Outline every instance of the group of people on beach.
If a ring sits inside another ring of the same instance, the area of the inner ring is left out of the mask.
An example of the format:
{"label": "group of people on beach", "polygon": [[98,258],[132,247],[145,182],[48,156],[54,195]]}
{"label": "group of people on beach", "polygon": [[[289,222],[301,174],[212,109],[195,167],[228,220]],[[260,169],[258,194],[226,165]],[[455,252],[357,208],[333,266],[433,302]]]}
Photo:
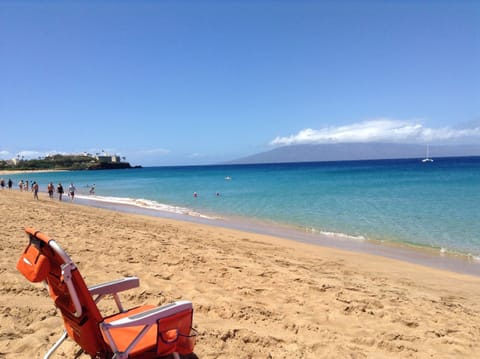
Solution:
{"label": "group of people on beach", "polygon": [[[62,201],[63,195],[65,192],[62,184],[60,183],[59,182],[56,188],[56,192],[58,196],[59,201]],[[73,183],[71,183],[68,188],[68,194],[69,198],[73,201],[75,196],[76,188]],[[47,187],[47,191],[50,199],[53,199],[54,197],[55,188],[53,183],[51,182],[50,182]]]}
{"label": "group of people on beach", "polygon": [[3,190],[7,184],[9,190],[10,189],[11,189],[13,185],[13,181],[10,179],[9,178],[8,182],[5,182],[4,178],[1,178],[0,181],[0,188]]}
{"label": "group of people on beach", "polygon": [[[39,187],[38,183],[34,180],[31,184],[31,188],[29,181],[25,181],[21,180],[18,183],[19,190],[22,191],[28,191],[30,187],[34,195],[34,199],[38,199],[38,195]],[[0,187],[3,191],[3,188],[4,190],[6,185],[8,189],[11,189],[13,185],[13,181],[9,178],[7,182],[5,182],[4,178],[0,178]]]}
{"label": "group of people on beach", "polygon": [[[22,179],[17,183],[18,187],[21,192],[30,190],[33,194],[34,198],[38,200],[39,184],[35,181],[30,182]],[[59,182],[57,186],[54,186],[53,182],[50,182],[47,186],[47,192],[50,199],[54,199],[55,191],[58,195],[59,201],[62,201],[65,191],[63,185]],[[13,185],[13,181],[9,178],[6,182],[4,178],[0,178],[0,189],[4,190],[6,186],[8,189],[12,189]],[[73,201],[77,190],[73,183],[70,183],[67,190],[68,196],[72,202]],[[89,194],[95,194],[95,184],[91,186],[90,185]]]}

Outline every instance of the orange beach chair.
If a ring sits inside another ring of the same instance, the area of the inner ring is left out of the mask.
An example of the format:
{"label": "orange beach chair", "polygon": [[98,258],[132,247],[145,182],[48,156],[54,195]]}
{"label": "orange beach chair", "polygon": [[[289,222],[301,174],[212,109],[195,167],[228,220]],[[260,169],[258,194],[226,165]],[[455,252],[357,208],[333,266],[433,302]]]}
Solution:
{"label": "orange beach chair", "polygon": [[[145,359],[169,357],[178,358],[197,358],[193,352],[195,335],[192,327],[193,313],[192,303],[188,301],[178,301],[158,307],[151,305],[146,305],[124,310],[118,293],[139,286],[139,279],[134,276],[98,285],[87,287],[75,264],[61,247],[55,241],[44,234],[31,228],[25,228],[29,241],[17,264],[17,269],[31,282],[46,281],[50,295],[63,318],[65,330],[59,339],[46,354],[44,358],[49,358],[68,337],[74,340],[84,352],[94,358],[107,359],[141,358]],[[96,304],[106,296],[113,297],[119,312],[104,318]]]}

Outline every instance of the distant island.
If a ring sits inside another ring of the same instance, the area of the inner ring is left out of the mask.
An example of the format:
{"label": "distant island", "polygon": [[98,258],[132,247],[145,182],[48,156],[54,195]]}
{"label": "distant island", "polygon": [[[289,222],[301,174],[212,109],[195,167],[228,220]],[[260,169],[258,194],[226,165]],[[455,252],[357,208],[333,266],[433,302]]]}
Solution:
{"label": "distant island", "polygon": [[[391,159],[425,158],[427,145],[409,144],[379,143],[334,143],[330,144],[312,144],[292,145],[280,147],[264,152],[227,162],[229,164],[283,163],[290,162],[315,162],[338,161],[370,160]],[[429,145],[430,156],[435,158],[446,157],[480,156],[480,145]]]}
{"label": "distant island", "polygon": [[109,155],[104,153],[95,155],[86,153],[82,154],[70,154],[66,155],[60,154],[50,155],[43,158],[33,159],[24,159],[20,157],[10,160],[0,160],[0,170],[95,170],[118,169],[138,168],[142,166],[138,166],[132,167],[129,162],[125,162],[125,158],[121,159],[120,156],[114,155]]}

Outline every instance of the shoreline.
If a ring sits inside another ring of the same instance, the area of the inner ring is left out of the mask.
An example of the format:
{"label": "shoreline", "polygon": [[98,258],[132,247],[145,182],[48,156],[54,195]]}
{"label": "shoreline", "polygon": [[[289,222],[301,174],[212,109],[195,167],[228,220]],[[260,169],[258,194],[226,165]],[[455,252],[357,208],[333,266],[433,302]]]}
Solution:
{"label": "shoreline", "polygon": [[[254,234],[268,235],[295,242],[309,244],[359,253],[370,254],[434,268],[469,275],[480,276],[480,259],[467,253],[460,253],[440,248],[433,248],[391,241],[379,241],[355,237],[340,233],[331,233],[313,232],[285,224],[262,221],[254,218],[245,218],[217,215],[206,215],[187,208],[164,205],[170,208],[180,208],[178,212],[129,203],[128,198],[119,198],[126,201],[113,201],[118,198],[90,196],[86,194],[76,194],[75,203],[89,207],[104,209],[126,213],[146,215],[153,217],[203,224],[224,228],[238,230]],[[43,172],[66,172],[63,170],[50,170],[46,171],[21,171],[18,173]],[[40,192],[38,196],[47,198],[45,192]],[[65,193],[65,201],[71,202]],[[15,186],[12,191],[19,191]]]}
{"label": "shoreline", "polygon": [[77,204],[127,213],[146,215],[159,218],[171,219],[214,226],[256,234],[268,235],[295,242],[315,245],[353,252],[374,255],[443,270],[471,275],[480,276],[480,262],[477,258],[467,254],[444,251],[440,249],[417,246],[402,243],[355,238],[347,235],[335,234],[314,233],[291,226],[275,223],[268,223],[249,218],[218,217],[206,215],[191,215],[183,213],[175,213],[164,210],[153,209],[126,203],[118,203],[100,200],[87,196],[78,196],[75,200]]}

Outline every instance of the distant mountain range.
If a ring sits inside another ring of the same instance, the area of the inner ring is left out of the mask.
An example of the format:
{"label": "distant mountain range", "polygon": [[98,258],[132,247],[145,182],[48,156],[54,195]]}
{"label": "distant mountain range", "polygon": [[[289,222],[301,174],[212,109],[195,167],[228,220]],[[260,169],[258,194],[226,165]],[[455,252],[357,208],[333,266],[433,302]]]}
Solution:
{"label": "distant mountain range", "polygon": [[[389,159],[414,158],[422,158],[426,156],[426,145],[381,143],[338,143],[336,144],[324,144],[292,145],[280,147],[264,152],[231,161],[228,163],[235,164],[270,163],[293,162],[308,162],[362,160]],[[430,158],[441,157],[476,156],[480,156],[480,145],[429,145]]]}

